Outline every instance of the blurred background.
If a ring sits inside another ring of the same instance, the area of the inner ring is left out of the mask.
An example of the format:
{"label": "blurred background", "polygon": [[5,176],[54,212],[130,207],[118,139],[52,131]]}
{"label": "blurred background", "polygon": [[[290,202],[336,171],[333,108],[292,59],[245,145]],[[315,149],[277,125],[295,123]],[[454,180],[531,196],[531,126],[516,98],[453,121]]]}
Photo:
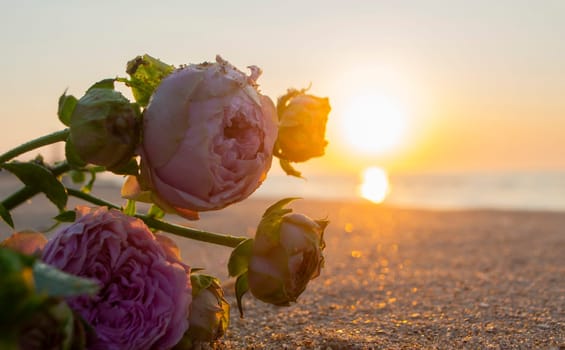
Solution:
{"label": "blurred background", "polygon": [[[329,97],[332,106],[327,133],[329,144],[324,157],[296,165],[307,180],[286,177],[275,161],[269,177],[253,198],[300,196],[309,198],[375,202],[398,206],[450,209],[467,208],[497,208],[565,210],[565,20],[565,2],[560,0],[528,1],[515,0],[485,1],[360,1],[197,1],[61,1],[1,0],[0,5],[0,104],[1,108],[0,153],[28,140],[63,128],[56,116],[58,97],[65,91],[79,97],[94,82],[108,77],[125,76],[125,62],[144,52],[174,65],[212,61],[217,53],[244,71],[249,64],[262,67],[261,90],[274,100],[289,88],[304,88],[311,84],[311,94]],[[62,144],[41,151],[47,161],[63,158]],[[15,189],[17,182],[7,182],[2,193]],[[106,179],[118,184],[122,178]]]}

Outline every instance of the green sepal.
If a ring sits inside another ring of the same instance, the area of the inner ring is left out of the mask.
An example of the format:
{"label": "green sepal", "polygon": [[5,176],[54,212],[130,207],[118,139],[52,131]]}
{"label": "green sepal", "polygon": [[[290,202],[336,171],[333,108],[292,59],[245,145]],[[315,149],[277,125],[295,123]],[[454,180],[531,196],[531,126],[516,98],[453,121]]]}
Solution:
{"label": "green sepal", "polygon": [[89,193],[91,192],[96,179],[96,174],[98,171],[94,169],[89,169],[90,179],[87,184],[82,187],[81,190],[81,191],[85,193]]}
{"label": "green sepal", "polygon": [[164,78],[174,71],[175,67],[167,64],[146,54],[142,56],[138,56],[127,63],[126,71],[130,76],[130,80],[126,80],[125,82],[127,86],[131,87],[133,95],[136,101],[141,107],[145,107],[148,105],[150,98],[155,90]]}
{"label": "green sepal", "polygon": [[21,180],[26,185],[37,189],[45,194],[47,198],[61,210],[65,208],[68,198],[66,190],[62,183],[53,175],[53,173],[43,166],[32,162],[26,163],[15,161],[9,163],[3,164],[2,167],[11,172]]}
{"label": "green sepal", "polygon": [[116,80],[115,78],[107,78],[109,79],[104,79],[93,84],[86,92],[88,92],[93,89],[105,89],[114,90],[115,88],[114,84]]}
{"label": "green sepal", "polygon": [[268,208],[263,215],[257,229],[257,233],[256,238],[266,238],[270,241],[272,245],[278,244],[279,240],[279,234],[280,225],[282,221],[282,217],[287,214],[292,212],[292,209],[284,208],[284,206],[291,202],[295,200],[300,199],[299,197],[293,197],[280,200]]}
{"label": "green sepal", "polygon": [[190,277],[192,289],[192,296],[194,297],[198,295],[200,291],[208,289],[215,281],[220,286],[219,280],[212,276],[204,274],[195,273],[191,273]]}
{"label": "green sepal", "polygon": [[133,216],[136,214],[136,202],[137,201],[128,199],[126,203],[126,206],[122,210],[126,215]]}
{"label": "green sepal", "polygon": [[72,297],[87,294],[92,295],[97,293],[99,289],[99,285],[96,281],[72,275],[57,269],[40,261],[36,261],[33,267],[33,274],[36,291],[39,293],[44,293],[51,297]]}
{"label": "green sepal", "polygon": [[14,228],[14,225],[13,220],[9,211],[0,203],[0,217],[12,228]]}
{"label": "green sepal", "polygon": [[154,204],[152,204],[149,209],[147,213],[147,216],[157,219],[162,219],[165,215],[165,211],[164,211],[158,206]]}
{"label": "green sepal", "polygon": [[68,163],[72,169],[79,169],[83,168],[88,164],[83,160],[82,160],[76,151],[70,137],[66,139],[65,148],[65,156]]}
{"label": "green sepal", "polygon": [[70,211],[64,211],[57,215],[58,216],[53,217],[53,219],[59,222],[74,222],[76,219],[76,211],[72,210],[68,210]]}
{"label": "green sepal", "polygon": [[279,162],[282,169],[287,175],[296,177],[301,178],[303,178],[302,173],[294,168],[291,164],[291,162],[285,159],[279,158]]}
{"label": "green sepal", "polygon": [[138,175],[139,171],[139,166],[136,159],[135,158],[131,158],[127,163],[120,167],[110,171],[113,173],[119,175],[134,175],[134,176]]}
{"label": "green sepal", "polygon": [[66,90],[60,97],[58,103],[58,112],[57,112],[59,120],[66,126],[70,126],[71,116],[77,104],[78,100],[74,96],[70,95],[66,95]]}
{"label": "green sepal", "polygon": [[230,255],[228,262],[228,272],[230,277],[236,277],[241,275],[246,272],[247,272],[249,263],[253,250],[253,239],[246,239],[237,245],[233,250]]}
{"label": "green sepal", "polygon": [[240,318],[244,318],[243,308],[242,303],[242,298],[245,293],[249,290],[248,277],[248,273],[246,272],[237,277],[235,284],[235,288],[236,298],[238,309],[240,314]]}
{"label": "green sepal", "polygon": [[267,208],[262,217],[263,218],[271,217],[276,216],[281,217],[286,214],[292,212],[292,209],[284,208],[286,205],[295,200],[302,199],[301,197],[287,197],[289,198],[285,198],[278,201],[274,204]]}
{"label": "green sepal", "polygon": [[282,119],[282,116],[290,100],[299,95],[304,93],[308,90],[310,89],[311,85],[306,88],[300,90],[292,88],[288,89],[286,94],[283,95],[278,98],[276,108],[279,121]]}

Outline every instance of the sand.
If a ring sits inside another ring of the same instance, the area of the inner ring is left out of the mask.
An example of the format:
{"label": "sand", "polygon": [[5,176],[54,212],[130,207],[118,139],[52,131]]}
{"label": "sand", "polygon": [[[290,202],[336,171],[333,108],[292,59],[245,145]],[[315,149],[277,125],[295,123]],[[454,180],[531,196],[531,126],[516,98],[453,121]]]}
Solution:
{"label": "sand", "polygon": [[[193,266],[205,268],[223,279],[228,299],[232,302],[231,323],[228,334],[214,346],[220,349],[556,349],[565,349],[565,213],[479,210],[441,211],[392,208],[365,203],[323,202],[301,200],[292,205],[295,210],[316,218],[325,217],[332,221],[326,232],[326,264],[320,276],[311,282],[296,304],[289,307],[276,307],[259,302],[249,294],[244,297],[245,318],[240,320],[225,265],[231,249],[211,246],[184,239],[178,240],[185,260]],[[273,201],[249,200],[219,212],[204,214],[201,221],[190,224],[204,229],[240,235],[252,235],[263,210]],[[49,226],[45,221],[54,211],[42,198],[14,213],[18,227],[34,226],[38,228]],[[0,230],[3,238],[10,231],[2,225]]]}

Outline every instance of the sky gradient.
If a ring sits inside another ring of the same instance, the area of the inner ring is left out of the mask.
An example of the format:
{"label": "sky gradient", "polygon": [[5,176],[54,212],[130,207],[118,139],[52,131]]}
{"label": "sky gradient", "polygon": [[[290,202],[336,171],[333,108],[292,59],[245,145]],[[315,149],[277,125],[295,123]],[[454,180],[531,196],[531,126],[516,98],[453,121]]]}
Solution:
{"label": "sky gradient", "polygon": [[[3,80],[0,89],[2,127],[0,131],[0,153],[26,140],[62,128],[56,117],[57,99],[64,90],[79,97],[92,82],[108,77],[125,76],[125,62],[140,54],[147,53],[175,65],[213,60],[218,53],[241,69],[254,63],[265,71],[259,82],[264,93],[275,99],[290,87],[302,88],[312,83],[311,93],[329,97],[333,108],[329,122],[327,156],[300,166],[311,171],[356,171],[372,164],[400,172],[467,171],[565,170],[565,1],[553,1],[289,1],[272,3],[264,1],[108,1],[20,1],[0,1],[0,74]],[[407,129],[397,147],[384,154],[358,154],[343,136],[342,125],[348,122],[347,108],[356,97],[371,89],[377,89],[401,101],[407,109]]]}

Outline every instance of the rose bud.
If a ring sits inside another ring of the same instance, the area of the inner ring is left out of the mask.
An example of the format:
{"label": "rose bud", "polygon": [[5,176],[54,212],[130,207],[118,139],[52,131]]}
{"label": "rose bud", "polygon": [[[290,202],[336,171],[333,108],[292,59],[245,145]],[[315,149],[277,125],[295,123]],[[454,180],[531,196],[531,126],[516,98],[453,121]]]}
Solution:
{"label": "rose bud", "polygon": [[91,88],[78,102],[71,115],[70,128],[70,140],[73,148],[82,160],[89,163],[103,166],[110,170],[118,170],[127,164],[133,156],[139,140],[139,118],[136,111],[128,100],[120,93],[114,90],[99,88]]}
{"label": "rose bud", "polygon": [[276,112],[273,102],[258,91],[256,81],[261,72],[258,67],[250,66],[252,73],[248,76],[217,55],[215,63],[192,64],[177,70],[166,77],[157,88],[143,116],[143,143],[140,151],[141,161],[141,174],[138,179],[130,178],[121,192],[126,198],[139,199],[150,191],[151,200],[164,209],[195,220],[198,211],[216,210],[246,198],[257,189],[265,178],[271,165],[273,148],[277,130]]}
{"label": "rose bud", "polygon": [[280,97],[277,104],[277,108],[279,120],[279,129],[277,143],[279,150],[278,157],[292,162],[303,162],[311,158],[324,155],[324,150],[327,144],[325,137],[326,124],[328,119],[328,115],[331,109],[328,98],[322,98],[311,95],[305,93],[305,89],[301,90],[289,89],[286,95]]}
{"label": "rose bud", "polygon": [[229,316],[230,308],[229,304],[225,298],[223,291],[218,280],[211,276],[199,274],[191,274],[192,296],[193,299],[190,307],[189,320],[189,328],[181,341],[173,350],[179,350],[190,349],[199,343],[210,343],[220,338],[225,332],[229,323]]}
{"label": "rose bud", "polygon": [[296,301],[297,297],[304,291],[308,282],[318,276],[324,261],[322,251],[325,246],[323,234],[328,222],[324,220],[313,220],[302,214],[290,213],[288,209],[278,211],[269,215],[265,215],[259,225],[253,245],[253,250],[248,269],[249,288],[255,297],[265,302],[281,306],[287,306]]}
{"label": "rose bud", "polygon": [[46,236],[42,233],[30,230],[25,230],[23,231],[16,232],[0,243],[0,247],[6,247],[21,253],[27,255],[41,256],[42,251],[47,242]]}

